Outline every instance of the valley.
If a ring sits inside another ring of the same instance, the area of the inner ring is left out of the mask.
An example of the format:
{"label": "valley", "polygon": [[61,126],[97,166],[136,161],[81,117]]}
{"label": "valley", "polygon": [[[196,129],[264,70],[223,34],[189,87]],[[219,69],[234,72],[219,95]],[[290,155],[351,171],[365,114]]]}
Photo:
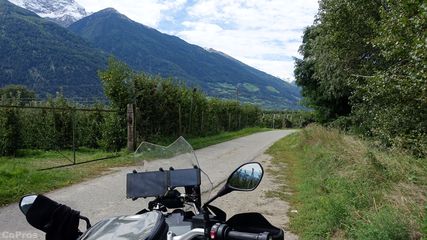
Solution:
{"label": "valley", "polygon": [[2,31],[0,35],[0,80],[0,87],[12,84],[26,86],[43,98],[60,94],[68,98],[98,99],[104,97],[101,84],[97,73],[105,68],[108,57],[113,57],[127,64],[136,72],[142,72],[171,79],[175,82],[198,90],[212,97],[227,99],[235,99],[243,103],[255,104],[265,109],[289,109],[294,110],[303,108],[298,104],[301,98],[299,88],[295,85],[279,79],[245,64],[221,52],[211,49],[205,49],[187,42],[177,37],[163,33],[134,21],[112,8],[105,9],[85,17],[86,12],[70,0],[69,6],[34,6],[38,2],[25,1],[20,4],[42,16],[58,9],[69,8],[75,12],[63,13],[59,18],[66,16],[75,16],[72,23],[59,23],[49,18],[42,18],[30,11],[17,6],[5,0],[0,0],[0,16],[5,20],[0,23]]}

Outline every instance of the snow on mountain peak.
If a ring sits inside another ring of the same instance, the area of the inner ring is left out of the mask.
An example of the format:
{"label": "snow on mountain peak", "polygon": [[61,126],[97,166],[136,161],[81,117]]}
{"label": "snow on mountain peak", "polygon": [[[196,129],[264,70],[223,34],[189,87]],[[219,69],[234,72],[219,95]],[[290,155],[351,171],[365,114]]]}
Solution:
{"label": "snow on mountain peak", "polygon": [[50,19],[54,21],[63,26],[67,26],[76,21],[88,15],[85,9],[74,0],[13,0],[8,0],[12,3],[26,9],[31,11],[37,14],[41,17]]}

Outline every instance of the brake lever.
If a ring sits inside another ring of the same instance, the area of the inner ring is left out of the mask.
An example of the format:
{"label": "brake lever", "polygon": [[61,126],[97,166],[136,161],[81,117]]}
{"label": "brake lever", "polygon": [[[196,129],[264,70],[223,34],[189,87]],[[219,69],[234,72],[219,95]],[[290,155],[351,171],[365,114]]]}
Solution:
{"label": "brake lever", "polygon": [[87,217],[83,216],[79,216],[79,220],[80,219],[86,222],[86,229],[87,231],[90,227],[91,229],[91,224],[89,219]]}

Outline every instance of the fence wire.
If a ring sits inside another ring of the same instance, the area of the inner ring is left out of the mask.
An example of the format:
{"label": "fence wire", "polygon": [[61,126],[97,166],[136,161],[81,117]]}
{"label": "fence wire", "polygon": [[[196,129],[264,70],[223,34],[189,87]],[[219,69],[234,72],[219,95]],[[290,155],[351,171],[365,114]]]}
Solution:
{"label": "fence wire", "polygon": [[102,130],[108,115],[117,113],[117,111],[112,109],[96,108],[86,108],[79,106],[50,106],[45,103],[41,104],[32,102],[31,105],[15,105],[9,104],[0,105],[0,134],[6,137],[0,139],[0,155],[8,155],[21,149],[38,149],[57,152],[57,159],[43,160],[38,164],[42,170],[75,165],[117,157],[118,153],[105,153],[101,154],[97,151],[91,150],[101,147],[104,135]]}

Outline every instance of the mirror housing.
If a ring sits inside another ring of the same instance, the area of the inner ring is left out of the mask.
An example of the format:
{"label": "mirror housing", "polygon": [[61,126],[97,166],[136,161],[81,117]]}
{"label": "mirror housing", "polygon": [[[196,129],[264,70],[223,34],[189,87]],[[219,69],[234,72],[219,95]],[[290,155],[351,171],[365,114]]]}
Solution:
{"label": "mirror housing", "polygon": [[262,179],[264,172],[261,164],[257,162],[249,162],[251,163],[246,163],[242,165],[233,172],[228,178],[226,183],[217,194],[204,204],[204,206],[208,206],[212,202],[219,197],[223,196],[233,191],[252,191],[257,188]]}
{"label": "mirror housing", "polygon": [[21,211],[24,215],[26,215],[28,211],[31,207],[35,200],[37,199],[38,195],[29,195],[22,197],[19,203],[19,207]]}
{"label": "mirror housing", "polygon": [[234,171],[230,176],[227,181],[226,186],[231,189],[235,191],[252,191],[257,188],[263,176],[263,169],[260,163],[248,163],[241,166]]}

